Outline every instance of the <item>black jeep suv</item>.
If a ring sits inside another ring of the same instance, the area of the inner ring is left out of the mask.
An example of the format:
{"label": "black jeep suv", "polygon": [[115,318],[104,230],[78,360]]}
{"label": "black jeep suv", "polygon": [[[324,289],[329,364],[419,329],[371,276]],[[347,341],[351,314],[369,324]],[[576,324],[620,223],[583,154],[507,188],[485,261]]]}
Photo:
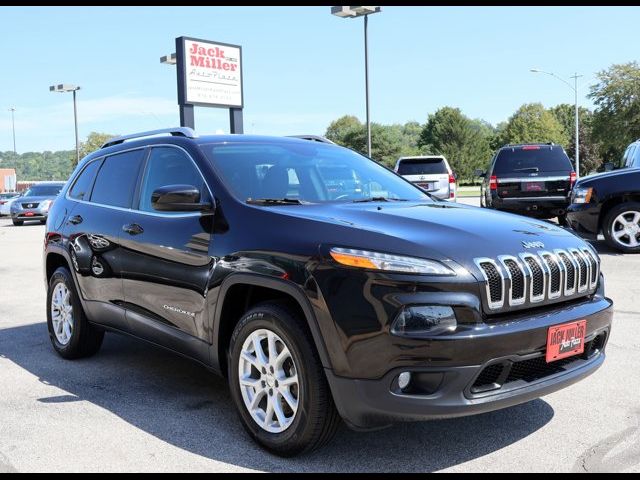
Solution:
{"label": "black jeep suv", "polygon": [[[197,136],[192,130],[183,128],[115,138],[81,161],[51,211],[45,238],[44,273],[47,286],[47,324],[54,349],[66,359],[96,354],[106,331],[126,333],[186,356],[227,377],[243,426],[257,442],[280,455],[292,455],[329,442],[341,418],[354,428],[367,429],[402,421],[470,415],[515,405],[563,388],[591,374],[602,364],[612,319],[612,302],[605,297],[598,255],[587,243],[560,227],[527,218],[435,200],[390,170],[352,151],[338,146],[301,139],[236,135]],[[350,169],[359,182],[336,197],[327,186],[335,184],[332,174]]]}
{"label": "black jeep suv", "polygon": [[576,184],[573,190],[567,216],[569,225],[581,236],[593,240],[602,232],[608,245],[624,253],[640,253],[640,139],[629,146],[617,169],[581,178]]}
{"label": "black jeep suv", "polygon": [[561,225],[566,224],[566,209],[569,203],[569,195],[576,176],[570,160],[561,146],[552,144],[529,144],[525,145],[508,145],[499,149],[492,160],[488,171],[477,170],[476,174],[484,178],[481,188],[481,206],[520,214],[543,219],[557,217]]}

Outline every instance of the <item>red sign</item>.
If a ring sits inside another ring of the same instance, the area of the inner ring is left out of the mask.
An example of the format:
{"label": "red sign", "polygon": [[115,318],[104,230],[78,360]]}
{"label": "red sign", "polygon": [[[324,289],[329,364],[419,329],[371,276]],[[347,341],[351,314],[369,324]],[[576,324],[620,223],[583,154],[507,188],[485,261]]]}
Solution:
{"label": "red sign", "polygon": [[547,363],[583,353],[584,351],[584,344],[587,320],[580,320],[575,322],[550,327],[548,331],[547,342],[546,359]]}

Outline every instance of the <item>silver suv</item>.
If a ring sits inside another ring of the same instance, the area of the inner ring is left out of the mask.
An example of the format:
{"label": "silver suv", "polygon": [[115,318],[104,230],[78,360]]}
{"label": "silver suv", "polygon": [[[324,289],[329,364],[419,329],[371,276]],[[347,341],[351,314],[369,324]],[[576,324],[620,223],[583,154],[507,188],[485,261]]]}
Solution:
{"label": "silver suv", "polygon": [[431,195],[443,200],[456,201],[456,179],[454,174],[445,157],[440,155],[425,155],[423,156],[401,157],[397,162],[394,170],[406,179],[423,189]]}

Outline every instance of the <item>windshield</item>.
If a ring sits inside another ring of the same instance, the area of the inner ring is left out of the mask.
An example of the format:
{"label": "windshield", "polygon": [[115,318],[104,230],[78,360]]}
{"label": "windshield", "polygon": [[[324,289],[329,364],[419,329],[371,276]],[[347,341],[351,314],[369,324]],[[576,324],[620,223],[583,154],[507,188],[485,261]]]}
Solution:
{"label": "windshield", "polygon": [[401,160],[398,166],[398,173],[401,175],[418,175],[441,174],[447,174],[448,172],[443,159],[441,158],[424,158],[420,159],[411,159]]}
{"label": "windshield", "polygon": [[265,199],[288,200],[288,204],[340,201],[348,202],[374,199],[381,201],[403,200],[430,201],[429,197],[411,184],[375,162],[348,149],[314,142],[243,143],[201,145],[202,150],[212,163],[226,185],[236,197],[244,201],[253,201]]}
{"label": "windshield", "polygon": [[555,172],[562,171],[569,172],[573,170],[570,160],[562,148],[558,147],[553,148],[548,146],[532,146],[527,149],[517,148],[506,148],[501,150],[498,154],[495,164],[493,173],[496,175],[512,173],[545,172]]}
{"label": "windshield", "polygon": [[59,194],[63,187],[63,184],[54,184],[50,185],[35,185],[31,187],[25,192],[24,196],[51,196],[55,197]]}

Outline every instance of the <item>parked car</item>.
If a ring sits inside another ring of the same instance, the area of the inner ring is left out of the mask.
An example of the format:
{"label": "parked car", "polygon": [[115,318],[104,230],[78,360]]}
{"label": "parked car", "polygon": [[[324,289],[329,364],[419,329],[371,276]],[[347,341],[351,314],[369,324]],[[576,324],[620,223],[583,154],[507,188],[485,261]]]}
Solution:
{"label": "parked car", "polygon": [[482,207],[501,210],[542,219],[557,217],[561,225],[566,225],[566,210],[569,204],[569,195],[576,178],[576,175],[570,160],[562,147],[554,144],[520,144],[505,146],[499,149],[494,156],[487,171],[476,170],[476,175],[483,178],[480,201]]}
{"label": "parked car", "polygon": [[66,182],[38,182],[32,186],[18,199],[11,204],[10,209],[10,215],[15,226],[21,226],[26,221],[38,220],[41,224],[45,224],[47,219],[50,208],[56,198],[64,186]]}
{"label": "parked car", "polygon": [[395,171],[406,179],[413,183],[427,192],[434,197],[445,200],[456,201],[456,178],[449,164],[444,156],[436,155],[426,155],[424,156],[402,157],[396,162]]}
{"label": "parked car", "polygon": [[10,215],[10,208],[11,204],[16,198],[20,197],[20,192],[6,192],[4,193],[0,193],[0,216],[6,216]]}
{"label": "parked car", "polygon": [[584,177],[578,180],[572,192],[571,204],[568,210],[568,220],[570,227],[583,237],[593,240],[602,232],[608,245],[617,250],[626,253],[640,253],[640,141],[635,141],[628,147],[620,164],[621,168],[616,170]]}
{"label": "parked car", "polygon": [[[115,138],[81,161],[49,213],[44,248],[47,323],[52,346],[64,359],[86,357],[99,351],[105,331],[124,332],[193,359],[227,378],[232,399],[245,430],[262,446],[280,455],[292,455],[319,447],[330,440],[342,418],[352,428],[372,430],[392,423],[477,414],[522,403],[568,386],[594,372],[603,363],[612,320],[612,303],[605,295],[597,251],[569,231],[549,223],[432,199],[422,190],[368,158],[340,146],[294,138],[235,135],[197,136],[191,129],[177,128]],[[329,191],[332,173],[351,168],[362,183],[337,200]]]}

